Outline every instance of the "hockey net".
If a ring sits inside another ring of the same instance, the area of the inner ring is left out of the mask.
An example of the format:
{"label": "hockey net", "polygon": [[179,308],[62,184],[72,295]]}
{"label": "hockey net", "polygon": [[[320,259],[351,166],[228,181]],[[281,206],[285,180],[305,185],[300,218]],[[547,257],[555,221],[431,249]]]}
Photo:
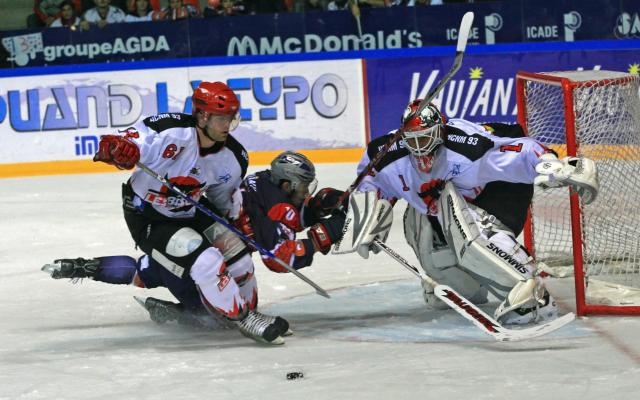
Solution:
{"label": "hockey net", "polygon": [[566,72],[533,73],[519,72],[516,80],[519,120],[530,136],[558,152],[560,156],[575,155],[592,159],[598,167],[600,188],[596,202],[582,206],[577,195],[566,189],[536,190],[531,209],[531,217],[525,231],[525,242],[535,255],[541,268],[555,276],[575,275],[577,314],[640,314],[640,213],[638,209],[640,197],[640,93],[638,76],[609,71],[570,71]]}

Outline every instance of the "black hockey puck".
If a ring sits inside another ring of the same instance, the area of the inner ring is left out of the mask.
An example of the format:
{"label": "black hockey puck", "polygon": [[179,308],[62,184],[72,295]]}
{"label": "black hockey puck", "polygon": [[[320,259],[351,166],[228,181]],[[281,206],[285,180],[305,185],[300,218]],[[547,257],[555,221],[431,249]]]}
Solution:
{"label": "black hockey puck", "polygon": [[288,372],[286,375],[287,380],[293,380],[305,377],[302,371],[295,371],[293,372]]}

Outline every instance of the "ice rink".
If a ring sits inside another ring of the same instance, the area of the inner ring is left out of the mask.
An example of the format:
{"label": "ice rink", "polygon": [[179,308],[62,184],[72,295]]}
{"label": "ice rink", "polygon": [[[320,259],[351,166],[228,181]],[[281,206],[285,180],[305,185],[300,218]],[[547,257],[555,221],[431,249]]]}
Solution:
{"label": "ice rink", "polygon": [[[332,294],[331,300],[318,296],[310,287],[290,274],[270,273],[255,256],[262,311],[277,313],[289,320],[295,333],[280,347],[261,346],[233,331],[201,331],[171,324],[157,326],[133,299],[133,295],[172,299],[167,290],[145,290],[129,286],[116,286],[85,280],[76,284],[51,278],[39,269],[56,258],[124,254],[139,257],[121,216],[120,185],[129,175],[125,173],[0,179],[0,191],[4,204],[0,220],[0,399],[252,399],[306,400],[325,399],[465,399],[608,400],[640,398],[640,317],[594,317],[579,319],[551,335],[527,342],[498,343],[452,311],[425,311],[418,279],[383,253],[365,261],[356,255],[336,256],[317,255],[313,267],[300,270]],[[347,187],[355,176],[355,164],[318,165],[319,186]],[[415,258],[404,241],[401,220],[405,202],[396,204],[395,220],[388,244],[415,264]],[[572,280],[550,281],[548,285],[560,304],[562,312],[574,311]],[[287,372],[303,371],[303,379],[286,380]],[[491,313],[496,304],[484,308]]]}

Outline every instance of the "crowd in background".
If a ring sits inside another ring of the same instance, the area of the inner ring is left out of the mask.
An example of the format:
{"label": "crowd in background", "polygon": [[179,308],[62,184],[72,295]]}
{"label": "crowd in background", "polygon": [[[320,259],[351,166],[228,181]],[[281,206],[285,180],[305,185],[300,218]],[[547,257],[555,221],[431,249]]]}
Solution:
{"label": "crowd in background", "polygon": [[372,7],[416,6],[440,5],[447,3],[469,3],[475,0],[310,0],[208,0],[202,8],[199,0],[34,0],[34,13],[27,18],[27,28],[44,27],[66,27],[85,30],[95,26],[101,28],[108,24],[128,22],[174,20],[188,18],[209,18],[228,16],[269,13],[327,11],[349,9],[354,13],[359,13],[359,8]]}

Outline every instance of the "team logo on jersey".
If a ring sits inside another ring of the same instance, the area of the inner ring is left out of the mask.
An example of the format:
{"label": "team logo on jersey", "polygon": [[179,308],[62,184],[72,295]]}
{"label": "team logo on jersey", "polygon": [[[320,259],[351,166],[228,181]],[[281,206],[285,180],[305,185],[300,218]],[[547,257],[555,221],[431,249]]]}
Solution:
{"label": "team logo on jersey", "polygon": [[224,182],[222,183],[227,183],[231,180],[232,176],[230,173],[225,173],[227,174],[221,175],[218,177],[219,181]]}
{"label": "team logo on jersey", "polygon": [[461,173],[460,172],[461,165],[457,163],[454,163],[450,172],[452,176],[457,176]]}
{"label": "team logo on jersey", "polygon": [[[145,201],[158,206],[167,207],[172,212],[184,212],[190,210],[193,206],[190,202],[174,193],[164,185],[159,191],[149,190],[145,197]],[[194,200],[198,200],[202,194],[202,190],[205,186],[206,182],[201,182],[194,178],[189,176],[183,176],[168,178],[166,175],[165,178],[180,190]]]}

